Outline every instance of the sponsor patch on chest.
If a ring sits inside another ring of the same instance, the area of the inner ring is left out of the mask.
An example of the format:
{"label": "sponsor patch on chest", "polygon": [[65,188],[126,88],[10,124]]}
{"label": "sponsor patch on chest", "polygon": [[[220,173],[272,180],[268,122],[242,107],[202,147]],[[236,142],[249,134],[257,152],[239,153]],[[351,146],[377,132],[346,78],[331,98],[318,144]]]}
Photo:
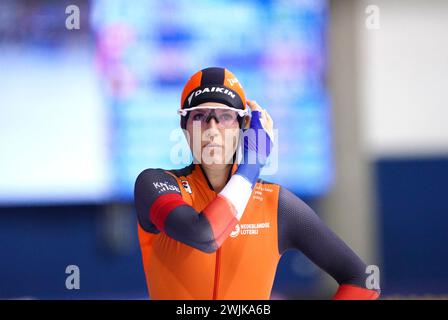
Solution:
{"label": "sponsor patch on chest", "polygon": [[258,236],[260,235],[268,229],[270,228],[270,222],[264,222],[262,223],[251,223],[237,224],[233,230],[230,235],[233,239],[234,238],[238,236]]}
{"label": "sponsor patch on chest", "polygon": [[272,187],[270,187],[266,185],[256,185],[253,191],[252,195],[252,199],[260,201],[262,201],[264,200],[264,196],[266,196],[266,193],[271,194],[273,191]]}
{"label": "sponsor patch on chest", "polygon": [[181,182],[185,190],[190,194],[192,194],[192,191],[188,181],[186,180],[181,180]]}

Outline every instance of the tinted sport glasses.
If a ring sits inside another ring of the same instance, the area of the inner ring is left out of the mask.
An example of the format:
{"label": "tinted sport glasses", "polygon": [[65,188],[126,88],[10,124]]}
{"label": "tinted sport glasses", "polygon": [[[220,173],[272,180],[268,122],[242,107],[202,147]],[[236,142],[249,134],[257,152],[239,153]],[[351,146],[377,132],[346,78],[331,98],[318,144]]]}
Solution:
{"label": "tinted sport glasses", "polygon": [[213,117],[215,120],[220,127],[227,128],[234,126],[235,123],[238,123],[238,116],[242,117],[248,114],[246,110],[235,109],[227,107],[194,107],[190,109],[182,109],[177,112],[182,116],[186,116],[193,121],[197,121],[201,122],[201,126],[205,126]]}

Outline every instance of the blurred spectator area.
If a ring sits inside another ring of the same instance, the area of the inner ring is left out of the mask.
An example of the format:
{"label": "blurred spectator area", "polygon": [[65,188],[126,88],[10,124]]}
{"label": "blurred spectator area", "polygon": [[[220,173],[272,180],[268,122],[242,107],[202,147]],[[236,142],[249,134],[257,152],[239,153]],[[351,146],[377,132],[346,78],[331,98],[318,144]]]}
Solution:
{"label": "blurred spectator area", "polygon": [[[448,162],[448,114],[446,85],[448,81],[448,2],[443,0],[379,0],[374,2],[380,9],[380,30],[365,29],[366,8],[371,2],[354,0],[332,0],[330,4],[329,56],[330,62],[328,80],[331,96],[332,125],[335,154],[335,184],[328,194],[304,199],[338,234],[368,262],[380,266],[383,297],[402,297],[432,295],[446,295],[448,291],[448,204],[447,200]],[[131,201],[104,202],[86,201],[81,203],[1,205],[0,210],[0,298],[58,298],[63,299],[148,298],[137,239],[135,213]],[[59,26],[65,25],[65,8],[73,1],[18,1],[0,0],[0,48],[20,46],[25,43],[53,49],[81,46],[95,47],[89,24],[89,1],[75,1],[81,10],[81,31],[72,34]],[[329,298],[336,284],[324,286],[315,279],[327,277],[299,253],[289,253],[282,258],[277,274],[273,295],[280,298]],[[70,291],[65,288],[65,267],[71,264],[79,265],[81,273],[81,291]],[[21,166],[32,165],[34,159],[17,157],[18,166],[10,175],[21,175]],[[7,125],[6,119],[0,119],[0,125]],[[0,87],[0,98],[6,94]],[[71,145],[65,142],[64,147],[69,149]]]}
{"label": "blurred spectator area", "polygon": [[[11,44],[21,45],[20,44],[47,46],[53,48],[68,45],[74,41],[79,45],[80,40],[88,40],[91,36],[89,23],[89,1],[85,0],[70,1],[68,0],[40,0],[36,1],[18,0],[0,0],[0,45]],[[68,16],[65,12],[67,6],[74,4],[80,8],[80,22],[81,28],[75,32],[70,33],[60,26],[65,26],[65,21]]]}

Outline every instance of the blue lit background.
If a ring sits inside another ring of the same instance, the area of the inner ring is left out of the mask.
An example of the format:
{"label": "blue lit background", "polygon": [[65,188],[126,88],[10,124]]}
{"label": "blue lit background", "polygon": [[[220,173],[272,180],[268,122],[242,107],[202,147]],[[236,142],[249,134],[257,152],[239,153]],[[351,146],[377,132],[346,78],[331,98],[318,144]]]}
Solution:
{"label": "blue lit background", "polygon": [[[425,298],[437,294],[446,299],[448,290],[447,263],[447,218],[446,183],[448,179],[447,128],[444,124],[447,76],[445,59],[448,47],[443,40],[447,29],[447,1],[415,1],[411,7],[406,0],[376,0],[381,10],[381,30],[364,29],[363,16],[369,1],[278,0],[274,1],[178,1],[0,0],[0,298],[123,299],[148,297],[137,236],[137,221],[132,199],[133,182],[140,171],[150,167],[175,168],[183,166],[170,161],[171,130],[180,127],[177,114],[182,86],[191,74],[207,66],[223,66],[233,71],[244,85],[248,98],[255,99],[270,112],[279,131],[279,173],[263,177],[284,185],[298,195],[353,246],[364,247],[369,241],[372,248],[363,251],[368,256],[377,254],[381,275],[383,297]],[[272,293],[273,298],[329,298],[331,291],[322,284],[323,273],[300,252],[289,251],[281,258]],[[81,269],[81,291],[66,290],[66,266],[76,264]],[[75,4],[80,8],[81,29],[66,30],[66,6]],[[334,106],[330,106],[326,89],[327,73]],[[327,68],[327,51],[331,52],[331,68]],[[333,153],[330,140],[337,141],[337,152]],[[334,175],[333,160],[340,170]],[[373,235],[365,237],[364,230]]]}
{"label": "blue lit background", "polygon": [[[170,151],[176,142],[170,141],[171,130],[179,128],[178,110],[182,87],[194,72],[209,66],[221,66],[230,69],[242,83],[248,98],[256,100],[271,113],[279,137],[278,173],[263,176],[266,180],[278,182],[304,197],[313,198],[324,194],[331,185],[332,165],[329,105],[325,86],[327,1],[204,1],[192,3],[187,1],[125,1],[121,0],[77,1],[81,14],[81,29],[69,31],[65,27],[65,7],[74,3],[69,0],[10,1],[0,0],[0,222],[1,261],[0,266],[0,298],[60,298],[64,299],[131,298],[146,298],[147,294],[137,237],[136,220],[132,199],[134,181],[139,172],[148,167],[179,168],[186,165],[171,162]],[[316,286],[317,268],[298,252],[281,259],[272,297],[287,297],[311,292]],[[65,267],[70,264],[79,265],[82,275],[82,289],[77,292],[65,289]]]}
{"label": "blue lit background", "polygon": [[232,71],[244,86],[247,97],[256,101],[270,112],[278,133],[278,153],[270,157],[271,164],[262,172],[264,179],[282,184],[303,196],[317,196],[326,194],[333,177],[329,104],[325,86],[327,1],[202,1],[192,5],[190,1],[142,1],[99,0],[81,3],[81,30],[65,30],[65,7],[70,1],[63,1],[57,5],[49,1],[37,2],[33,5],[23,2],[0,1],[2,13],[0,64],[1,106],[0,148],[5,152],[0,159],[0,203],[5,205],[27,203],[67,203],[132,201],[134,181],[139,172],[150,167],[174,169],[186,166],[189,162],[175,163],[170,159],[171,148],[179,142],[188,148],[183,135],[179,141],[170,141],[172,131],[179,128],[178,108],[183,85],[194,72],[209,66],[222,66]]}
{"label": "blue lit background", "polygon": [[279,136],[278,173],[263,176],[268,180],[280,183],[303,195],[320,195],[328,189],[332,175],[331,152],[329,126],[329,107],[325,85],[325,53],[326,1],[204,1],[193,4],[189,1],[139,1],[129,7],[128,1],[115,0],[111,1],[95,1],[91,18],[92,25],[96,35],[97,51],[97,60],[106,89],[107,100],[113,116],[112,158],[115,180],[113,194],[127,200],[132,197],[132,186],[138,173],[147,167],[180,168],[189,163],[173,164],[170,158],[170,148],[174,143],[169,141],[171,130],[179,127],[179,119],[176,111],[179,105],[181,91],[186,81],[194,72],[209,66],[222,66],[231,70],[243,84],[247,97],[256,100],[272,114]]}

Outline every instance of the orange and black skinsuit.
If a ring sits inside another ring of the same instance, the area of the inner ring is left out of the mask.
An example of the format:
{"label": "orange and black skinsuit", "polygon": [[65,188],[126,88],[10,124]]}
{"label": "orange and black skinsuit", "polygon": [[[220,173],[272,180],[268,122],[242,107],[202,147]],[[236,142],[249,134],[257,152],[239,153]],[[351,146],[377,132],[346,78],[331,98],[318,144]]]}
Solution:
{"label": "orange and black skinsuit", "polygon": [[[242,218],[225,240],[215,238],[218,221],[212,218],[208,219],[203,209],[217,196],[207,178],[200,164],[192,164],[183,169],[177,170],[149,169],[143,171],[137,178],[135,188],[135,203],[139,220],[139,236],[144,266],[150,297],[154,299],[269,299],[279,258],[287,250],[294,249],[299,250],[318,266],[331,275],[340,285],[333,299],[376,299],[379,295],[377,291],[365,289],[366,266],[356,254],[336,235],[328,228],[309,206],[298,197],[285,188],[277,184],[258,179]],[[236,171],[238,165],[234,163],[230,176]]]}
{"label": "orange and black skinsuit", "polygon": [[[136,179],[134,197],[139,223],[139,237],[148,288],[151,299],[269,299],[279,259],[286,250],[295,249],[301,251],[317,265],[328,273],[340,284],[334,299],[376,299],[380,292],[365,288],[366,266],[348,246],[324,224],[308,205],[284,187],[258,178],[271,148],[258,149],[258,136],[244,140],[244,155],[256,154],[258,159],[255,163],[234,161],[225,186],[219,193],[215,192],[200,164],[194,163],[180,170],[146,169]],[[218,102],[236,110],[244,110],[246,102],[242,86],[232,73],[225,68],[205,68],[192,76],[183,90],[180,107],[188,114],[186,110],[199,107],[204,102]],[[252,111],[249,130],[256,129],[270,141],[260,121],[261,112]],[[187,117],[181,118],[181,127],[185,128]]]}

